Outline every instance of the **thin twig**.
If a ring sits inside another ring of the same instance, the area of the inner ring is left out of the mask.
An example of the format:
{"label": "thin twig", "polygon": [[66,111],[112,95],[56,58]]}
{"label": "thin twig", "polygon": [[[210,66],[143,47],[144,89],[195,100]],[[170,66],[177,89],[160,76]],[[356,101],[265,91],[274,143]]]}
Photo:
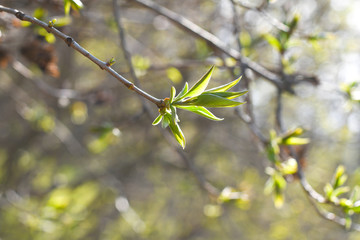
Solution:
{"label": "thin twig", "polygon": [[167,18],[173,23],[180,28],[196,37],[206,41],[208,45],[237,60],[241,60],[242,63],[247,65],[248,68],[252,70],[256,73],[277,86],[281,88],[283,84],[278,76],[257,63],[252,61],[248,58],[241,56],[240,52],[234,49],[229,47],[222,41],[217,37],[184,17],[154,2],[149,0],[132,0],[134,1],[150,10],[151,10]]}
{"label": "thin twig", "polygon": [[241,1],[237,0],[234,1],[234,5],[235,4],[239,6],[248,10],[256,11],[263,15],[264,18],[271,24],[278,29],[284,32],[288,32],[290,30],[288,26],[272,16],[266,11],[265,11],[263,7],[260,6],[260,7],[251,6],[246,4]]}
{"label": "thin twig", "polygon": [[[308,195],[309,200],[310,202],[313,206],[318,214],[325,219],[338,224],[344,227],[346,227],[346,219],[345,219],[334,214],[318,206],[312,197]],[[350,229],[353,230],[360,231],[360,224],[354,223],[353,222],[350,226]]]}
{"label": "thin twig", "polygon": [[0,12],[3,11],[14,15],[22,21],[27,21],[37,25],[43,28],[61,39],[70,47],[71,47],[80,53],[99,66],[103,70],[107,71],[109,73],[131,90],[155,104],[159,107],[163,106],[163,100],[154,97],[141,89],[128,80],[111,68],[109,63],[102,61],[91,54],[79,44],[71,37],[63,33],[57,29],[35,18],[25,14],[18,10],[10,8],[0,5]]}
{"label": "thin twig", "polygon": [[[306,195],[318,214],[322,217],[328,220],[336,223],[342,226],[345,226],[346,220],[338,216],[319,207],[316,203],[328,203],[327,199],[317,192],[313,188],[308,182],[305,177],[303,170],[296,152],[292,146],[289,147],[291,154],[296,160],[298,164],[298,169],[297,174],[299,178],[302,187],[306,194]],[[277,103],[275,112],[276,118],[276,124],[280,132],[284,132],[284,126],[282,118],[283,114],[282,115],[283,110],[282,95],[283,92],[281,88],[277,87]],[[260,141],[263,148],[268,144],[266,139],[262,135],[259,129],[255,124],[254,114],[253,116],[252,114],[248,122],[245,121],[252,132],[257,136]],[[230,0],[232,4],[234,16],[233,27],[234,25],[234,35],[237,37],[240,33],[240,27],[237,21],[239,17],[236,10],[235,4],[240,2],[236,0]],[[350,228],[355,230],[360,231],[360,224],[352,224]],[[239,49],[241,50],[242,46],[240,41],[238,40]],[[247,73],[246,72],[246,65],[242,70],[243,74]],[[248,88],[248,79],[243,77]],[[253,105],[248,99],[247,105]],[[317,79],[313,79],[315,86],[317,82]],[[285,74],[281,71],[281,75],[285,78]],[[240,117],[241,115],[238,110],[237,112]],[[249,112],[252,113],[252,111]]]}

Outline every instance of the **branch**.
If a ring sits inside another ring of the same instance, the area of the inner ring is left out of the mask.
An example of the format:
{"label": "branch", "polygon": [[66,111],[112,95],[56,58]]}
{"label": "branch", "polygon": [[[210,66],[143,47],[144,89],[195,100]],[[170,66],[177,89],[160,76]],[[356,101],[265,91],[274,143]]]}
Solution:
{"label": "branch", "polygon": [[52,27],[45,23],[18,10],[10,8],[0,5],[0,12],[4,11],[5,12],[12,14],[22,21],[27,21],[39,26],[63,40],[69,47],[71,47],[80,53],[99,66],[103,70],[107,71],[109,73],[123,84],[128,88],[143,97],[160,107],[163,105],[163,100],[154,97],[136,86],[131,82],[118,73],[110,67],[108,63],[100,60],[91,54],[79,44],[71,37],[65,34],[53,27]]}
{"label": "branch", "polygon": [[[292,146],[289,146],[290,151],[291,155],[296,159],[298,167],[297,175],[298,175],[301,185],[306,194],[306,195],[318,214],[325,219],[336,223],[342,226],[346,227],[346,220],[338,216],[319,207],[316,203],[322,203],[320,204],[329,203],[327,199],[317,192],[308,182],[305,177],[303,170],[296,152]],[[248,126],[252,132],[257,137],[261,144],[264,149],[268,143],[268,142],[264,136],[261,133],[260,129],[256,126],[254,116],[249,114],[249,119],[247,122],[241,114],[238,107],[236,112]],[[283,107],[282,97],[283,89],[277,86],[277,103],[275,113],[276,120],[276,124],[280,132],[284,132],[284,126],[282,117]],[[233,26],[235,35],[238,36],[240,32],[240,27],[236,20],[240,18],[237,13],[235,5],[240,3],[238,0],[229,0],[232,4],[232,8],[234,15]],[[292,81],[307,81],[315,85],[319,84],[318,83],[318,79],[315,77],[303,77],[298,75],[294,77]],[[351,229],[355,230],[360,231],[360,224],[351,224]],[[247,106],[250,111],[252,103],[248,99]],[[246,66],[241,65],[243,74],[245,74]],[[240,51],[242,47],[240,41],[238,41],[238,44]],[[244,79],[246,84],[248,84],[248,80],[245,75]],[[283,81],[288,84],[290,83],[291,88],[291,81]],[[282,73],[282,77],[287,77]],[[250,9],[250,7],[242,6],[245,7]],[[249,87],[246,88],[251,92],[250,91]],[[233,75],[233,70],[231,70],[231,71]]]}
{"label": "branch", "polygon": [[[219,197],[219,190],[206,180],[197,168],[194,163],[183,150],[178,147],[178,146],[173,140],[170,133],[164,129],[160,128],[162,134],[165,138],[172,149],[172,150],[176,152],[182,160],[188,170],[189,170],[193,173],[201,189],[205,190],[208,194],[214,197]],[[125,35],[125,31],[122,24],[120,12],[117,0],[113,0],[114,15],[117,26],[119,32],[119,36],[121,44],[128,67],[129,65],[131,75],[135,83],[139,85],[140,84],[135,72],[134,67],[131,60],[131,54],[128,49],[126,40]],[[146,104],[147,103],[143,102],[144,109],[150,118],[154,119],[155,117],[152,112]]]}
{"label": "branch", "polygon": [[177,26],[187,32],[193,35],[194,37],[199,38],[207,42],[208,45],[235,59],[240,61],[256,73],[277,86],[282,88],[283,84],[280,78],[274,73],[268,70],[262,66],[257,63],[252,61],[248,58],[241,56],[240,52],[234,49],[229,47],[225,44],[221,40],[211,33],[205,30],[199,26],[189,20],[178,14],[150,0],[134,0],[134,1],[150,10],[159,14],[165,17]]}

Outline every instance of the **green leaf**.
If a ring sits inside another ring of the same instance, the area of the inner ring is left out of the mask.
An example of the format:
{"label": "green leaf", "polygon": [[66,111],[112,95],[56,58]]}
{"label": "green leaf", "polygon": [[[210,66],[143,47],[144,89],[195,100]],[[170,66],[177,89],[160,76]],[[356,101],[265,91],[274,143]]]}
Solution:
{"label": "green leaf", "polygon": [[174,106],[170,106],[171,111],[171,115],[174,122],[180,122],[180,121],[177,114],[176,108]]}
{"label": "green leaf", "polygon": [[331,184],[330,183],[326,183],[325,188],[324,186],[324,191],[328,199],[330,199],[330,198],[332,194],[334,189],[333,188]]}
{"label": "green leaf", "polygon": [[360,200],[356,201],[353,205],[353,206],[352,210],[356,213],[360,213]]}
{"label": "green leaf", "polygon": [[64,16],[66,17],[62,17],[58,18],[54,25],[56,27],[60,27],[65,26],[71,24],[72,20],[73,19],[69,16]]}
{"label": "green leaf", "polygon": [[70,10],[71,6],[71,1],[69,0],[64,0],[64,11],[65,15],[69,15]]}
{"label": "green leaf", "polygon": [[227,98],[220,97],[214,94],[210,93],[205,93],[195,97],[191,98],[183,102],[177,102],[173,104],[176,106],[181,106],[179,105],[186,106],[193,105],[207,107],[234,107],[243,104],[243,102],[239,102],[227,99]]}
{"label": "green leaf", "polygon": [[280,52],[284,49],[283,48],[279,40],[270,34],[266,34],[263,36],[264,38],[272,47]]}
{"label": "green leaf", "polygon": [[284,190],[286,187],[287,183],[285,179],[281,174],[277,172],[277,173],[273,175],[274,180],[275,184],[276,187],[280,190]]}
{"label": "green leaf", "polygon": [[297,172],[298,168],[296,160],[293,158],[289,158],[288,160],[281,163],[279,167],[279,169],[281,172],[281,173],[285,175],[294,174]]}
{"label": "green leaf", "polygon": [[163,118],[163,115],[159,114],[157,118],[153,121],[152,125],[154,125],[154,126],[159,124]]}
{"label": "green leaf", "polygon": [[177,107],[200,115],[207,118],[215,121],[219,121],[223,120],[223,118],[219,118],[212,114],[209,110],[204,107],[198,106],[177,106]]}
{"label": "green leaf", "polygon": [[173,83],[180,83],[182,81],[182,77],[181,73],[178,69],[174,67],[171,67],[166,70],[167,76]]}
{"label": "green leaf", "polygon": [[345,183],[347,179],[347,175],[343,173],[345,173],[345,167],[343,165],[339,165],[336,170],[333,179],[333,188],[335,189],[340,186],[344,184]]}
{"label": "green leaf", "polygon": [[188,89],[188,83],[186,82],[183,88],[180,93],[179,93],[177,97],[175,97],[174,102],[177,101],[181,100],[186,93],[187,93]]}
{"label": "green leaf", "polygon": [[345,172],[345,167],[343,165],[339,165],[336,170],[335,173],[335,179],[337,179],[341,177]]}
{"label": "green leaf", "polygon": [[[211,94],[221,97],[229,99],[233,99],[241,96],[247,93],[249,91],[242,91],[240,92],[211,92]],[[205,94],[208,92],[203,93]]]}
{"label": "green leaf", "polygon": [[230,89],[238,83],[241,79],[241,77],[239,77],[239,78],[227,84],[217,87],[204,91],[207,92],[212,93],[217,92],[224,92]]}
{"label": "green leaf", "polygon": [[161,124],[162,128],[167,128],[165,127],[169,126],[172,116],[171,118],[171,113],[170,115],[167,111],[164,116],[163,114],[163,118],[162,125]]}
{"label": "green leaf", "polygon": [[350,199],[354,202],[358,200],[360,196],[360,188],[359,186],[355,186],[352,191],[351,194]]}
{"label": "green leaf", "polygon": [[274,181],[273,177],[271,177],[266,181],[264,189],[264,194],[267,195],[268,195],[273,192],[273,191],[275,187]]}
{"label": "green leaf", "polygon": [[[204,92],[210,80],[213,70],[214,70],[214,66],[212,66],[208,71],[208,72],[203,75],[201,79],[197,81],[195,85],[180,99],[187,97],[194,97],[199,95]],[[180,100],[179,98],[178,100]]]}
{"label": "green leaf", "polygon": [[346,186],[342,187],[339,187],[334,190],[331,195],[331,198],[340,196],[340,195],[345,193],[348,192],[349,192],[350,188]]}
{"label": "green leaf", "polygon": [[345,220],[345,229],[348,230],[350,229],[352,224],[352,220],[351,215],[347,214],[346,213]]}
{"label": "green leaf", "polygon": [[277,192],[279,193],[275,193],[273,199],[275,208],[279,209],[283,206],[285,198],[284,199],[284,194],[281,192]]}
{"label": "green leaf", "polygon": [[286,138],[299,136],[304,133],[304,129],[300,127],[296,127],[298,128],[292,129],[288,131],[282,135],[281,135],[283,139],[287,139]]}
{"label": "green leaf", "polygon": [[36,9],[35,9],[33,13],[33,16],[38,19],[41,20],[43,20],[46,15],[47,15],[47,11],[44,9],[40,7]]}
{"label": "green leaf", "polygon": [[84,7],[83,3],[79,0],[71,0],[71,5],[74,10],[79,10],[83,8]]}
{"label": "green leaf", "polygon": [[170,95],[170,103],[172,103],[176,94],[176,90],[172,85]]}
{"label": "green leaf", "polygon": [[307,144],[311,141],[307,138],[303,138],[291,137],[289,138],[283,139],[283,141],[281,141],[281,144],[288,145],[302,145]]}
{"label": "green leaf", "polygon": [[181,148],[185,148],[185,138],[183,133],[180,127],[177,122],[174,121],[172,115],[168,113],[166,113],[164,117],[164,121],[168,122],[169,127],[178,143],[183,147]]}

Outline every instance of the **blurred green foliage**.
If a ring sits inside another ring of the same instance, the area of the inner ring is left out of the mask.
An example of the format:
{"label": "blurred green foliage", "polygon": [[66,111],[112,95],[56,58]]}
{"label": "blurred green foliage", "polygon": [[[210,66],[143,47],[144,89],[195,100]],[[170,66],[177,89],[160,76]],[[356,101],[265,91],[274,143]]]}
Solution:
{"label": "blurred green foliage", "polygon": [[[224,121],[216,123],[184,111],[177,111],[187,142],[186,153],[200,174],[220,190],[219,197],[210,196],[198,186],[198,181],[178,154],[169,145],[158,129],[149,127],[152,120],[144,112],[140,101],[135,94],[124,87],[78,53],[58,40],[54,46],[61,75],[58,79],[47,75],[16,54],[23,44],[39,35],[52,44],[51,35],[40,28],[15,28],[16,24],[4,14],[0,15],[0,47],[9,49],[14,53],[13,60],[22,62],[33,75],[22,75],[10,64],[6,67],[0,62],[0,239],[158,239],[340,239],[357,240],[360,236],[318,216],[296,178],[297,164],[292,157],[282,162],[280,158],[284,147],[306,144],[304,171],[309,182],[332,203],[326,209],[346,218],[348,226],[359,221],[359,153],[359,120],[357,59],[356,53],[360,51],[355,30],[348,24],[355,1],[271,1],[265,8],[266,13],[290,28],[290,32],[282,32],[260,12],[239,7],[240,36],[233,36],[231,7],[225,1],[188,0],[184,1],[155,1],[185,16],[216,35],[226,44],[235,48],[239,39],[242,46],[241,53],[275,72],[317,74],[323,83],[317,87],[306,85],[295,86],[296,96],[283,94],[284,121],[289,131],[281,135],[274,131],[276,100],[276,88],[251,72],[246,73],[251,82],[246,88],[250,93],[257,124],[265,136],[270,132],[268,147],[261,152],[245,124],[228,109],[214,109],[212,115],[200,108],[189,109],[203,116],[223,115]],[[131,2],[123,1],[120,7],[134,67],[143,89],[160,98],[167,98],[171,85],[180,90],[188,82],[193,87],[197,78],[207,71],[210,65],[216,65],[208,89],[213,89],[237,79],[223,66],[233,68],[240,77],[240,67],[234,59],[220,55],[203,40],[199,40],[180,30],[163,18]],[[131,80],[115,26],[112,4],[98,1],[48,1],[43,7],[36,1],[25,2],[4,0],[3,5],[16,8],[47,22],[57,19],[54,24],[104,62],[116,57],[115,70]],[[63,93],[68,89],[76,91],[75,98]],[[245,89],[245,83],[243,79],[234,91]],[[198,98],[189,103],[205,103]],[[177,97],[173,89],[172,100]]]}

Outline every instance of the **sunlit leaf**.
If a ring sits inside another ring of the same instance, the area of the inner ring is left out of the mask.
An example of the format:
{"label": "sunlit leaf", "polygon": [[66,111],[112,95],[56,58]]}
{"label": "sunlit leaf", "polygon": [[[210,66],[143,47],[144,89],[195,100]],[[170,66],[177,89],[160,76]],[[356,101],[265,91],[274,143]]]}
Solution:
{"label": "sunlit leaf", "polygon": [[171,131],[173,134],[178,143],[183,147],[181,148],[185,148],[185,139],[184,135],[177,122],[174,121],[172,115],[168,113],[164,115],[164,119],[163,122],[167,121],[169,128],[170,126]]}
{"label": "sunlit leaf", "polygon": [[227,98],[220,97],[214,94],[210,93],[205,93],[195,97],[194,97],[183,102],[178,103],[174,103],[175,106],[179,105],[186,106],[193,105],[207,107],[234,107],[243,104],[243,102],[239,102],[227,99]]}
{"label": "sunlit leaf", "polygon": [[211,92],[211,94],[221,97],[229,99],[233,99],[241,96],[247,93],[249,91],[242,91],[240,92]]}
{"label": "sunlit leaf", "polygon": [[171,67],[166,70],[167,76],[173,83],[180,83],[182,80],[182,76],[180,72],[177,68],[173,67]]}
{"label": "sunlit leaf", "polygon": [[162,128],[167,128],[165,127],[169,126],[171,119],[171,114],[167,113],[165,113],[165,115],[163,117],[162,126],[161,124]]}
{"label": "sunlit leaf", "polygon": [[360,213],[360,200],[356,201],[353,205],[353,206],[352,210],[356,213]]}
{"label": "sunlit leaf", "polygon": [[248,198],[248,195],[241,192],[231,187],[227,187],[223,189],[219,197],[218,198],[218,202],[223,203],[223,202],[227,202],[233,200],[245,199]]}
{"label": "sunlit leaf", "polygon": [[273,197],[274,204],[275,208],[280,209],[283,205],[285,200],[284,195],[283,193],[275,193]]}
{"label": "sunlit leaf", "polygon": [[355,186],[352,191],[350,197],[350,198],[353,202],[357,201],[360,197],[360,186]]}
{"label": "sunlit leaf", "polygon": [[293,158],[289,158],[288,160],[281,163],[280,166],[280,170],[282,174],[286,175],[291,174],[295,174],[297,172],[298,168],[296,160]]}
{"label": "sunlit leaf", "polygon": [[273,191],[275,187],[274,181],[273,177],[271,177],[266,181],[264,189],[264,194],[268,195],[273,192]]}
{"label": "sunlit leaf", "polygon": [[334,189],[335,189],[340,186],[344,184],[345,183],[347,179],[347,175],[343,173],[345,173],[345,167],[343,165],[339,165],[336,170],[333,179],[333,185]]}
{"label": "sunlit leaf", "polygon": [[307,144],[311,141],[307,138],[301,138],[295,137],[291,137],[289,138],[284,139],[284,141],[280,142],[285,145],[302,145]]}
{"label": "sunlit leaf", "polygon": [[173,102],[174,98],[176,94],[176,90],[172,85],[170,95],[170,103]]}
{"label": "sunlit leaf", "polygon": [[341,177],[345,172],[345,167],[343,165],[339,165],[336,170],[335,173],[335,179],[337,179]]}
{"label": "sunlit leaf", "polygon": [[174,122],[180,122],[180,121],[177,114],[176,108],[174,106],[170,106],[171,111],[171,115]]}
{"label": "sunlit leaf", "polygon": [[278,189],[282,190],[286,188],[287,183],[285,179],[280,173],[276,172],[277,173],[273,175],[275,185]]}
{"label": "sunlit leaf", "polygon": [[217,92],[224,92],[230,89],[238,83],[241,79],[241,77],[239,77],[239,78],[227,84],[207,90],[204,92],[212,92],[210,93]]}
{"label": "sunlit leaf", "polygon": [[38,19],[40,20],[44,20],[42,19],[47,15],[47,11],[43,8],[39,7],[41,8],[36,8],[33,13],[33,16]]}
{"label": "sunlit leaf", "polygon": [[270,34],[266,34],[265,33],[264,38],[272,47],[280,52],[281,52],[283,48],[279,40]]}
{"label": "sunlit leaf", "polygon": [[186,93],[187,93],[188,89],[188,83],[186,82],[183,88],[179,94],[175,98],[173,101],[177,101],[181,100]]}
{"label": "sunlit leaf", "polygon": [[343,185],[346,181],[348,177],[347,175],[343,175],[339,178],[338,182],[338,186],[339,186]]}
{"label": "sunlit leaf", "polygon": [[64,11],[65,15],[69,15],[71,6],[71,0],[64,0]]}
{"label": "sunlit leaf", "polygon": [[190,97],[194,97],[199,95],[204,92],[210,80],[212,73],[214,69],[214,66],[212,66],[208,71],[208,72],[203,75],[201,79],[197,81],[195,85],[181,98]]}
{"label": "sunlit leaf", "polygon": [[78,10],[82,9],[84,7],[83,3],[79,0],[71,0],[71,7],[72,5],[73,9]]}
{"label": "sunlit leaf", "polygon": [[219,118],[212,114],[209,110],[204,107],[198,106],[180,106],[180,105],[176,107],[189,111],[190,111],[197,114],[215,121],[219,121],[223,120],[223,118]]}
{"label": "sunlit leaf", "polygon": [[297,128],[289,130],[285,133],[281,135],[283,139],[285,139],[291,137],[295,137],[300,135],[304,133],[304,129],[300,127],[297,127]]}
{"label": "sunlit leaf", "polygon": [[349,230],[351,227],[352,223],[352,219],[350,215],[348,214],[346,214],[345,219],[345,229]]}
{"label": "sunlit leaf", "polygon": [[54,24],[55,27],[60,27],[65,26],[71,24],[72,20],[73,19],[69,16],[67,16],[63,17],[57,18],[57,20]]}
{"label": "sunlit leaf", "polygon": [[332,194],[334,189],[333,188],[331,184],[327,183],[324,188],[324,191],[328,199],[330,199],[330,198]]}
{"label": "sunlit leaf", "polygon": [[157,118],[153,121],[152,125],[154,125],[154,126],[159,124],[163,118],[163,115],[159,114]]}
{"label": "sunlit leaf", "polygon": [[349,192],[350,188],[346,186],[342,187],[339,187],[334,190],[331,195],[331,197],[337,197],[344,193]]}
{"label": "sunlit leaf", "polygon": [[216,218],[221,216],[223,211],[222,210],[221,206],[220,205],[208,204],[206,205],[205,205],[203,210],[205,215],[206,216],[212,218]]}

